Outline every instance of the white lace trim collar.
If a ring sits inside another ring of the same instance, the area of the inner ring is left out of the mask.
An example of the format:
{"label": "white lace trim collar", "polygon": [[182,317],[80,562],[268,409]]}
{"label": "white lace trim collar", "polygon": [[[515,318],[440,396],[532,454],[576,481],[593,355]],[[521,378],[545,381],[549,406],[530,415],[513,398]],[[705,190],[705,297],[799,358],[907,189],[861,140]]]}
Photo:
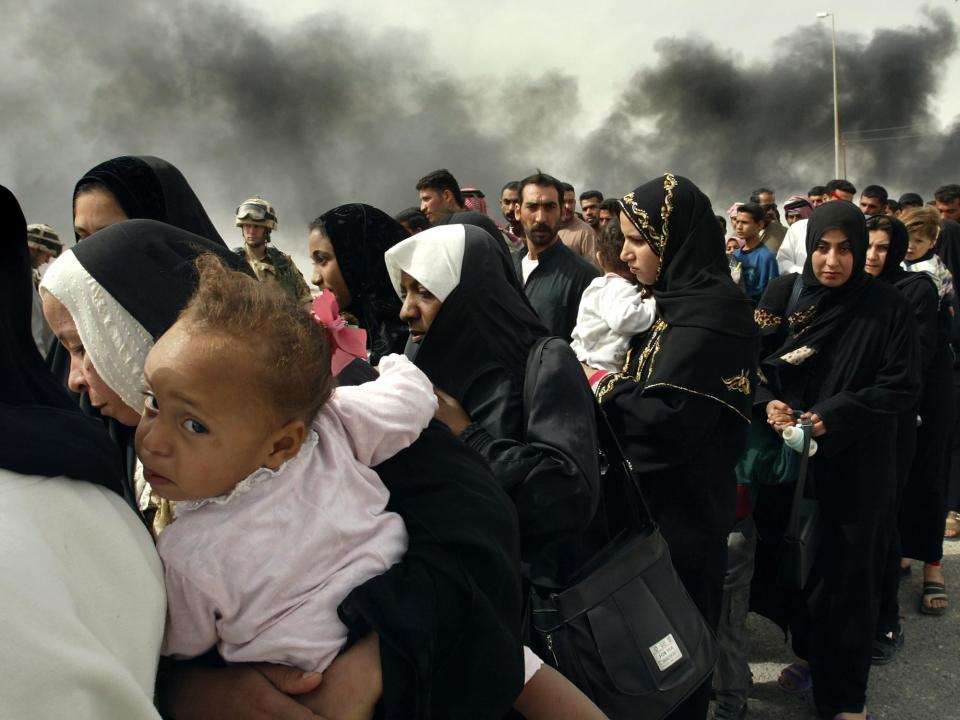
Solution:
{"label": "white lace trim collar", "polygon": [[218,496],[193,500],[176,501],[173,504],[176,515],[194,510],[209,504],[224,505],[236,497],[244,494],[256,486],[282,473],[285,467],[296,462],[313,451],[320,440],[315,430],[309,430],[304,442],[296,456],[283,464],[276,470],[264,467],[258,469],[241,481],[229,492]]}

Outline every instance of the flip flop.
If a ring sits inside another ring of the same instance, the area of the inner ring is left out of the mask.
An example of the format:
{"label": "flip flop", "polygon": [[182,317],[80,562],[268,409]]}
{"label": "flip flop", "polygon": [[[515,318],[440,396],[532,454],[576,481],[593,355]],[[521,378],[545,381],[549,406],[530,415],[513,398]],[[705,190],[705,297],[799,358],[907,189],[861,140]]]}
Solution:
{"label": "flip flop", "polygon": [[779,687],[786,692],[792,694],[797,694],[805,692],[812,687],[812,675],[809,667],[800,663],[793,663],[781,671],[777,681]]}
{"label": "flip flop", "polygon": [[948,601],[945,584],[938,582],[924,582],[919,609],[919,613],[932,616],[942,616],[948,608],[946,607],[933,607],[928,604],[929,600],[942,598]]}

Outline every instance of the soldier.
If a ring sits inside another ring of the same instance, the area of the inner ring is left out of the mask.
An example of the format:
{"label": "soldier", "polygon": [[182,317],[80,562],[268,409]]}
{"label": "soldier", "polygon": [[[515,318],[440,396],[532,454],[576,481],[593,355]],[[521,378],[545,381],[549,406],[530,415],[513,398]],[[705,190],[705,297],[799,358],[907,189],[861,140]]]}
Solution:
{"label": "soldier", "polygon": [[247,262],[260,282],[275,282],[309,311],[312,297],[304,278],[290,256],[272,247],[268,247],[271,231],[277,227],[277,216],[273,206],[267,201],[257,196],[246,200],[236,209],[236,225],[241,228],[245,244],[233,250]]}
{"label": "soldier", "polygon": [[38,290],[40,279],[39,268],[49,261],[58,257],[64,248],[58,236],[49,225],[42,224],[29,224],[27,228],[28,249],[30,254],[33,280],[32,335],[41,354],[45,355],[54,341],[54,336],[45,319],[42,312],[42,304]]}

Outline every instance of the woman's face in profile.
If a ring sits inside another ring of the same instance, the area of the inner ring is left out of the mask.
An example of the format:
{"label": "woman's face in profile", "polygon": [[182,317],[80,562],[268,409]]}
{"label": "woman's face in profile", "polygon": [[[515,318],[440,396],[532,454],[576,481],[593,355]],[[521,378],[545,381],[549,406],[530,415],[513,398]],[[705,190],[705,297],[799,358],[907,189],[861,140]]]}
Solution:
{"label": "woman's face in profile", "polygon": [[74,321],[66,307],[49,292],[43,292],[43,312],[48,324],[60,342],[68,352],[70,359],[70,366],[67,384],[71,391],[77,393],[87,393],[90,402],[102,415],[115,418],[118,422],[131,427],[136,427],[140,420],[140,411],[129,407],[100,377],[82,343]]}
{"label": "woman's face in profile", "polygon": [[352,297],[338,264],[335,251],[329,238],[318,229],[314,229],[308,236],[308,248],[313,266],[312,283],[321,290],[328,289],[333,293],[341,310],[349,306],[352,301]]}
{"label": "woman's face in profile", "polygon": [[838,228],[825,231],[817,243],[811,256],[811,264],[814,275],[823,286],[830,288],[840,287],[848,281],[852,273],[854,260],[851,244],[843,231]]}
{"label": "woman's face in profile", "polygon": [[638,229],[633,224],[625,213],[621,211],[620,218],[621,229],[624,236],[624,242],[620,256],[640,283],[647,285],[653,285],[656,280],[659,268],[660,260]]}
{"label": "woman's face in profile", "polygon": [[415,343],[420,343],[432,324],[443,303],[414,278],[405,272],[401,273],[401,293],[402,305],[399,318],[408,324],[410,332],[410,340]]}
{"label": "woman's face in profile", "polygon": [[94,189],[82,193],[74,199],[74,228],[75,236],[78,242],[108,226],[129,219],[112,194],[99,189]]}

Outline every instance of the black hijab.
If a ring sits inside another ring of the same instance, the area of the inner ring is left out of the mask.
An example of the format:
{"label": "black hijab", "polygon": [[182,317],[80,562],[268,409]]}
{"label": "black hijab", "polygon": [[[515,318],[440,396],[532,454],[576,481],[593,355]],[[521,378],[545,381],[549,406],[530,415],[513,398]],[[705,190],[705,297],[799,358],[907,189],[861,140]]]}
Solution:
{"label": "black hijab", "polygon": [[196,195],[180,171],[167,161],[151,156],[121,156],[102,163],[91,169],[78,181],[74,191],[74,196],[81,185],[90,182],[98,182],[106,186],[117,199],[129,219],[148,219],[161,221],[217,242],[223,242]]}
{"label": "black hijab", "polygon": [[72,251],[79,262],[98,283],[148,331],[155,341],[173,324],[196,290],[198,278],[194,262],[201,253],[213,253],[234,270],[251,274],[247,263],[229,250],[221,240],[213,241],[162,222],[140,219],[120,222],[105,228],[76,245]]}
{"label": "black hijab", "polygon": [[698,327],[741,337],[753,337],[757,331],[752,319],[752,305],[731,279],[728,260],[724,251],[724,238],[708,199],[693,182],[683,177],[667,174],[640,186],[620,200],[622,209],[659,258],[658,276],[652,288],[659,316],[669,325],[676,327]]}
{"label": "black hijab", "polygon": [[[501,367],[521,389],[530,348],[539,338],[549,334],[513,281],[516,276],[509,258],[496,246],[503,243],[474,224],[444,228],[462,227],[464,235],[464,252],[457,285],[446,298],[421,343],[414,361],[435,385],[462,403],[475,379],[492,368]],[[432,242],[429,230],[409,238],[408,243]],[[415,268],[406,268],[402,269],[417,280]]]}
{"label": "black hijab", "polygon": [[[435,225],[459,224],[476,226],[484,230],[493,238],[498,241],[498,247],[512,264],[512,258],[510,250],[502,239],[503,235],[494,221],[488,216],[476,211],[462,211],[443,216]],[[522,288],[517,278],[516,283],[517,287]],[[516,271],[512,274],[516,279]]]}
{"label": "black hijab", "polygon": [[[865,218],[858,207],[849,202],[839,200],[826,203],[815,209],[808,222],[806,240],[807,257],[802,272],[802,289],[795,311],[788,317],[789,331],[784,343],[763,364],[780,365],[784,363],[797,364],[803,360],[792,354],[820,350],[846,323],[851,315],[850,311],[857,303],[872,279],[864,268],[868,243]],[[841,286],[834,288],[823,286],[816,277],[812,268],[812,259],[815,248],[825,233],[831,230],[840,230],[845,234],[851,246],[853,265],[850,278]],[[790,283],[777,283],[778,292],[765,293],[758,307],[758,314],[765,312],[778,317],[784,313],[790,288]],[[771,334],[781,331],[777,324],[763,328],[762,334]],[[888,255],[887,266],[892,263]]]}
{"label": "black hijab", "polygon": [[0,467],[22,474],[52,477],[61,476],[94,482],[122,495],[120,455],[100,423],[82,414],[44,364],[31,334],[32,280],[26,237],[26,222],[17,200],[7,188],[0,186],[0,217],[3,221],[0,237],[0,338],[4,349],[0,356],[0,432],[4,436],[0,448]]}
{"label": "black hijab", "polygon": [[901,264],[906,258],[909,237],[907,229],[899,219],[891,216],[881,215],[867,219],[868,239],[870,230],[880,230],[886,232],[889,238],[889,246],[884,266],[877,278],[892,285],[901,286],[905,283],[922,275],[922,273],[914,273],[904,270]]}
{"label": "black hijab", "polygon": [[391,284],[383,259],[384,252],[409,236],[406,229],[381,209],[361,203],[353,203],[336,207],[319,216],[325,232],[333,247],[339,268],[351,295],[351,304],[341,310],[355,316],[363,328],[367,330],[372,363],[376,364],[379,357],[390,352],[402,352],[407,338],[406,329],[398,319],[401,303]]}

